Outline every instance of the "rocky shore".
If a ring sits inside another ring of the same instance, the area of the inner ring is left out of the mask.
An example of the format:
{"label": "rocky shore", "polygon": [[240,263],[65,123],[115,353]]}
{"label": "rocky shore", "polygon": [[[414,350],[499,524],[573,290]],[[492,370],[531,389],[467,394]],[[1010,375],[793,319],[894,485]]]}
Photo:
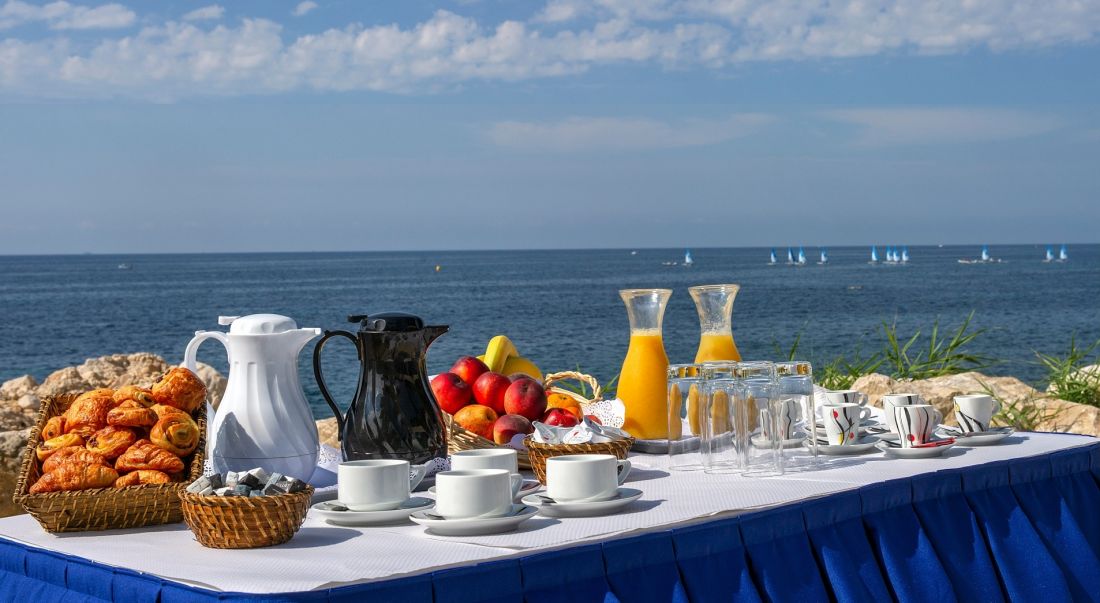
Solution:
{"label": "rocky shore", "polygon": [[[50,375],[41,384],[28,375],[0,384],[0,517],[21,512],[11,501],[15,479],[31,428],[36,421],[42,400],[50,396],[102,387],[117,387],[127,384],[151,386],[171,365],[158,356],[146,353],[91,358],[79,366],[62,369]],[[872,404],[880,407],[882,394],[907,392],[919,394],[943,412],[949,423],[953,423],[952,398],[959,394],[990,392],[1007,405],[1020,410],[1028,424],[1025,428],[1038,431],[1068,432],[1100,436],[1100,408],[1057,399],[1055,392],[1042,392],[1013,377],[997,377],[969,372],[960,374],[915,381],[900,381],[881,374],[866,375],[855,382],[853,388],[867,393]],[[212,401],[216,405],[225,389],[226,379],[210,366],[199,364],[199,376],[207,383]],[[338,447],[335,418],[316,421],[322,442]],[[1100,372],[1100,365],[1082,370]]]}

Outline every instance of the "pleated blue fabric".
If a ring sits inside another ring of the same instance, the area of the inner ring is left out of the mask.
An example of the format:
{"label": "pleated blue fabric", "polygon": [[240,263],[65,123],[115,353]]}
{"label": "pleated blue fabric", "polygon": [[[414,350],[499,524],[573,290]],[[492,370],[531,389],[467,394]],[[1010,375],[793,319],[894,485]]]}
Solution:
{"label": "pleated blue fabric", "polygon": [[213,592],[0,539],[0,601],[192,603],[196,601],[430,603],[669,603],[860,602],[904,602],[1100,601],[1100,443],[1016,461],[920,475],[769,510],[697,523],[683,527],[389,580],[309,592],[262,595]]}

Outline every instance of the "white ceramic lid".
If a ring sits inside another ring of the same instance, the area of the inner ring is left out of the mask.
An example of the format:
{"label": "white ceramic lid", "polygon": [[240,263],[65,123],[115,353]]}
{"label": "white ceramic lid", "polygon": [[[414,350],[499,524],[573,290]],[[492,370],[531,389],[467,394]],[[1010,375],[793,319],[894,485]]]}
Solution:
{"label": "white ceramic lid", "polygon": [[273,314],[255,314],[240,317],[228,316],[219,316],[219,325],[230,325],[229,334],[269,334],[280,333],[297,329],[297,323],[292,319],[285,316]]}

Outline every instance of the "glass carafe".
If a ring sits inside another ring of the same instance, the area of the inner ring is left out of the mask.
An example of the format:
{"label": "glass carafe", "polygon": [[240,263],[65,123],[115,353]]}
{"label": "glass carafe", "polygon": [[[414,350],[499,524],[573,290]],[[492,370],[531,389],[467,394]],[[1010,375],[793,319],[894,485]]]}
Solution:
{"label": "glass carafe", "polygon": [[624,429],[639,439],[665,439],[668,435],[668,359],[663,345],[662,330],[663,315],[672,290],[666,289],[627,289],[619,292],[627,308],[631,332],[628,350],[619,376],[618,397],[623,403],[625,408]]}
{"label": "glass carafe", "polygon": [[741,356],[733,339],[732,328],[732,314],[734,302],[740,286],[736,284],[718,284],[689,287],[689,292],[695,302],[700,322],[701,335],[695,363],[726,361],[741,361]]}

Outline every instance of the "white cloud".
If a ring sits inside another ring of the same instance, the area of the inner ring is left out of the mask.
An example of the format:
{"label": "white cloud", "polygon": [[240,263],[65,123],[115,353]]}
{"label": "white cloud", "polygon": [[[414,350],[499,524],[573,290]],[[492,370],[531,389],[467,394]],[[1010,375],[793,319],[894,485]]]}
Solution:
{"label": "white cloud", "polygon": [[[971,0],[959,3],[912,0],[793,0],[787,3],[750,0],[549,0],[529,22],[510,20],[488,24],[442,9],[421,22],[405,26],[352,24],[289,38],[278,23],[264,19],[245,19],[233,26],[172,21],[147,25],[134,34],[73,41],[60,34],[33,41],[11,37],[0,40],[0,96],[122,96],[168,100],[188,96],[280,93],[289,90],[370,90],[408,93],[440,91],[469,81],[507,81],[566,76],[609,65],[633,65],[666,69],[719,69],[746,62],[856,57],[883,54],[961,53],[978,47],[995,51],[1095,42],[1100,34],[1100,0]],[[136,21],[134,13],[116,3],[90,7],[58,2],[37,6],[18,0],[8,0],[0,8],[0,29],[39,21],[53,28],[119,27]],[[188,14],[214,16],[220,6],[208,6]],[[301,15],[317,6],[314,2],[301,2],[293,12]]]}
{"label": "white cloud", "polygon": [[826,117],[858,126],[857,144],[868,146],[968,143],[997,141],[1031,137],[1052,131],[1061,126],[1061,121],[1055,117],[1036,113],[1013,110],[986,108],[868,108],[825,112]]}
{"label": "white cloud", "polygon": [[30,4],[21,0],[7,0],[0,8],[0,30],[33,23],[44,23],[51,29],[62,30],[112,29],[130,26],[136,19],[136,14],[121,4],[113,3],[92,7],[71,4],[62,0],[41,5]]}
{"label": "white cloud", "polygon": [[315,9],[318,8],[318,3],[309,0],[298,3],[292,13],[292,15],[298,17],[303,16]]}
{"label": "white cloud", "polygon": [[222,18],[225,11],[224,7],[217,5],[209,5],[190,11],[183,16],[183,20],[190,21],[217,20]]}
{"label": "white cloud", "polygon": [[496,145],[524,150],[567,152],[593,150],[642,150],[690,147],[716,144],[744,136],[772,120],[768,115],[751,113],[743,113],[716,120],[693,119],[670,122],[644,118],[573,117],[555,122],[533,122],[505,121],[492,124],[487,132],[487,138]]}

